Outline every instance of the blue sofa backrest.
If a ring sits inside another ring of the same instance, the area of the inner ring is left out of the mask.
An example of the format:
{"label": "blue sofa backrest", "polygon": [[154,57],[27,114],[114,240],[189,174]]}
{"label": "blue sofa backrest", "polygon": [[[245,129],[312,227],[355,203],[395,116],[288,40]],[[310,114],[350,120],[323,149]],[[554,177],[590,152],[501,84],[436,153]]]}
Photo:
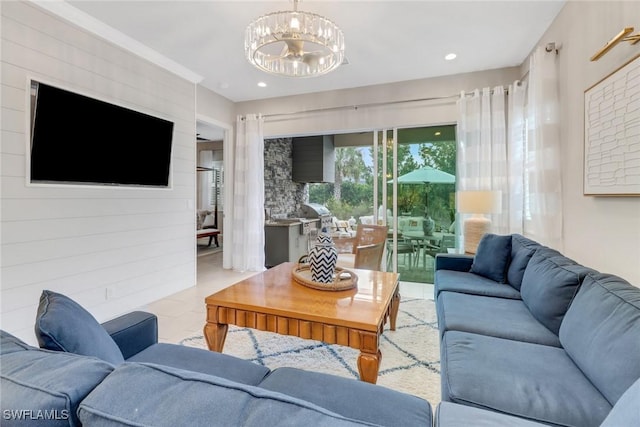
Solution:
{"label": "blue sofa backrest", "polygon": [[5,331],[0,331],[0,347],[2,351],[0,361],[2,368],[0,372],[0,408],[4,421],[9,425],[76,426],[80,425],[76,412],[79,404],[103,379],[113,371],[114,366],[96,358],[39,349],[28,345]]}
{"label": "blue sofa backrest", "polygon": [[520,290],[525,270],[531,258],[535,252],[542,245],[519,234],[512,234],[511,247],[511,257],[507,272],[508,283],[517,290]]}
{"label": "blue sofa backrest", "polygon": [[535,318],[554,334],[558,335],[561,323],[584,278],[590,273],[595,273],[595,270],[585,267],[564,256],[557,251],[546,247],[540,247],[531,258],[524,274],[520,291],[522,300]]}
{"label": "blue sofa backrest", "polygon": [[87,396],[79,407],[78,415],[83,425],[153,426],[157,425],[180,426],[240,425],[249,427],[284,425],[329,427],[373,425],[346,418],[308,402],[276,392],[261,388],[233,382],[222,378],[160,365],[132,363],[127,362],[121,365]]}
{"label": "blue sofa backrest", "polygon": [[565,350],[576,364],[613,406],[620,397],[640,375],[640,288],[634,287],[623,279],[610,274],[592,273],[587,276],[565,316],[560,328],[560,341]]}

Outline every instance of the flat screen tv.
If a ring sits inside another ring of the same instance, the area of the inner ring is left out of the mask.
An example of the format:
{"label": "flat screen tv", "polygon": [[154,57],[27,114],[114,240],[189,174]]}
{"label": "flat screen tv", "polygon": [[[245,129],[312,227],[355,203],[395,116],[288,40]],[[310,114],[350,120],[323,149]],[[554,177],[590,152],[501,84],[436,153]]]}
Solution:
{"label": "flat screen tv", "polygon": [[30,183],[81,184],[94,185],[168,187],[170,182],[170,170],[173,128],[173,122],[39,82],[31,81],[31,100]]}

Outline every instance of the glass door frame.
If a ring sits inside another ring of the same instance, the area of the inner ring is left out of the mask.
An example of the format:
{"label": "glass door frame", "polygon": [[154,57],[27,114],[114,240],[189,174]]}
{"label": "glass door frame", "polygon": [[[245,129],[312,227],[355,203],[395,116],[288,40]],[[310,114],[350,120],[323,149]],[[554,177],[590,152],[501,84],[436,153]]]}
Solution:
{"label": "glass door frame", "polygon": [[[393,221],[391,225],[392,233],[391,243],[392,247],[392,266],[391,271],[397,272],[397,261],[398,257],[397,246],[398,234],[397,181],[398,166],[397,157],[397,145],[398,127],[391,128],[377,129],[373,131],[373,154],[374,176],[377,178],[373,180],[373,201],[374,209],[373,216],[375,224],[388,224],[387,214],[388,210],[387,202],[388,198],[388,186],[387,184],[390,178],[392,182],[392,215]],[[391,176],[388,176],[387,163],[387,145],[390,140],[392,147],[392,171]],[[378,201],[378,182],[381,181],[382,188],[382,200],[380,205]],[[378,162],[378,158],[379,152],[383,153],[381,161],[382,171],[379,171]],[[383,177],[380,181],[377,177]],[[385,269],[388,264],[389,263],[385,263]],[[382,144],[382,150],[379,149]]]}

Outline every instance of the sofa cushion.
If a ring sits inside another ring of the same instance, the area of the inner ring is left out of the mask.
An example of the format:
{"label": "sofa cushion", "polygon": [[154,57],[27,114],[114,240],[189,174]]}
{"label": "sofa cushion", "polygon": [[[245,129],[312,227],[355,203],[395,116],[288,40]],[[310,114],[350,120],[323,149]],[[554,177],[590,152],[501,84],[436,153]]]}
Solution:
{"label": "sofa cushion", "polygon": [[447,291],[441,292],[437,300],[438,326],[441,338],[446,331],[455,330],[545,345],[560,347],[560,342],[558,337],[534,318],[522,300],[471,295]]}
{"label": "sofa cushion", "polygon": [[507,268],[509,264],[511,253],[511,235],[505,235],[503,236],[487,233],[482,238],[478,246],[470,272],[480,275],[500,283],[506,283],[506,278]]}
{"label": "sofa cushion", "polygon": [[437,270],[435,273],[435,293],[437,298],[443,291],[449,291],[469,294],[490,296],[504,298],[521,299],[520,292],[508,285],[495,282],[482,276],[467,272],[448,270]]}
{"label": "sofa cushion", "polygon": [[50,291],[44,290],[41,295],[35,323],[35,331],[40,347],[57,351],[62,351],[89,356],[94,356],[113,364],[118,364],[124,361],[122,354],[115,342],[91,314],[73,300],[61,294]]}
{"label": "sofa cushion", "polygon": [[638,426],[640,426],[640,379],[638,379],[620,398],[616,403],[611,411],[600,427]]}
{"label": "sofa cushion", "polygon": [[348,418],[356,419],[369,422],[373,424],[392,427],[399,426],[431,426],[431,408],[428,402],[420,398],[357,380],[292,368],[277,368],[260,385],[260,387],[281,393],[310,402]]}
{"label": "sofa cushion", "polygon": [[520,290],[525,270],[530,260],[537,248],[541,247],[540,244],[521,235],[517,234],[512,234],[511,257],[507,272],[507,282],[516,289]]}
{"label": "sofa cushion", "polygon": [[84,399],[78,410],[78,417],[84,425],[117,426],[178,426],[182,425],[197,426],[304,426],[342,426],[371,425],[346,418],[310,403],[257,387],[240,384],[218,377],[153,364],[123,363]]}
{"label": "sofa cushion", "polygon": [[582,280],[591,269],[586,268],[563,256],[548,256],[555,251],[550,252],[542,248],[533,255],[525,271],[521,288],[522,299],[536,319],[557,335],[559,331],[562,320],[574,297]]}
{"label": "sofa cushion", "polygon": [[587,427],[599,426],[611,409],[612,405],[608,401],[581,371],[562,348],[547,346],[457,331],[449,331],[444,334],[441,348],[442,400],[473,406],[526,418],[534,421],[564,426]]}
{"label": "sofa cushion", "polygon": [[606,396],[610,403],[614,404],[636,379],[640,378],[640,303],[640,288],[634,287],[624,280],[614,275],[595,273],[586,277],[582,286],[566,315],[560,329],[560,341],[568,354],[597,388]]}
{"label": "sofa cushion", "polygon": [[158,364],[217,376],[241,383],[253,385],[258,385],[270,371],[268,368],[248,361],[227,355],[202,349],[167,343],[159,343],[151,346],[129,358],[128,362],[142,362]]}
{"label": "sofa cushion", "polygon": [[437,408],[435,418],[435,427],[467,427],[471,426],[476,427],[542,427],[547,425],[492,411],[485,410],[469,406],[446,402],[441,402]]}
{"label": "sofa cushion", "polygon": [[[75,412],[80,402],[113,370],[113,366],[99,359],[67,353],[43,350],[23,344],[24,350],[2,354],[0,362],[2,367],[0,374],[0,407],[3,417],[3,425],[35,425],[58,426],[80,426]],[[3,335],[2,345],[8,343]],[[21,422],[17,418],[22,417]]]}
{"label": "sofa cushion", "polygon": [[0,330],[0,355],[12,353],[20,351],[24,351],[34,348],[27,344],[18,338],[5,331]]}

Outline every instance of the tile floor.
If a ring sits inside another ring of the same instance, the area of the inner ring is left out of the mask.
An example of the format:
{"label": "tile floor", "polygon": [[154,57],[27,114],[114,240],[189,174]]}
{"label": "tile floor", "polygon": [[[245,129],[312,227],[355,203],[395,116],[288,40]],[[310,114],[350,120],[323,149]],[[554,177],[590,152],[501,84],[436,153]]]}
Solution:
{"label": "tile floor", "polygon": [[[230,270],[222,269],[222,252],[214,254],[199,257],[197,263],[197,285],[139,308],[141,310],[153,313],[158,317],[159,329],[159,341],[176,343],[185,338],[201,332],[206,320],[206,311],[204,301],[205,297],[232,284],[251,276],[254,272],[241,273]],[[405,282],[400,282],[400,292],[403,297],[412,297],[433,299],[433,286],[428,284]]]}

